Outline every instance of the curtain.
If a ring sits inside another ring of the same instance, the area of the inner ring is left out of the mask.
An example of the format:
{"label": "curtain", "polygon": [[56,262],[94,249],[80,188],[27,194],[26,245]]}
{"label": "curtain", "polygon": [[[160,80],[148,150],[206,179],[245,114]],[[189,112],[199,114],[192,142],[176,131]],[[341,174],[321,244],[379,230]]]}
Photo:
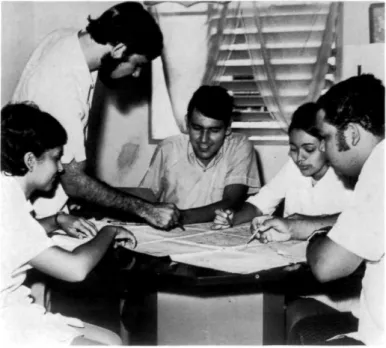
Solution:
{"label": "curtain", "polygon": [[207,40],[207,15],[208,3],[202,2],[193,2],[187,7],[178,2],[162,2],[150,7],[150,11],[156,17],[164,37],[164,48],[161,60],[155,60],[152,65],[152,89],[151,114],[151,133],[152,139],[161,139],[180,132],[186,132],[185,116],[189,101],[195,91],[201,84],[205,73],[208,53]]}
{"label": "curtain", "polygon": [[[222,76],[224,76],[226,68],[226,62],[230,59],[232,52],[232,46],[235,42],[236,37],[235,30],[237,28],[241,25],[242,21],[240,15],[240,2],[235,2],[231,4],[227,3],[218,4],[218,3],[210,4],[208,8],[208,28],[207,37],[208,53],[206,69],[202,84],[207,85],[218,85]],[[225,50],[221,49],[226,46],[230,49]]]}
{"label": "curtain", "polygon": [[327,60],[330,55],[335,32],[335,23],[337,12],[337,3],[255,2],[243,2],[242,11],[242,18],[245,30],[246,40],[256,85],[262,96],[265,104],[273,117],[283,125],[283,129],[287,128],[293,111],[304,102],[317,99],[324,85],[325,75],[328,68]]}

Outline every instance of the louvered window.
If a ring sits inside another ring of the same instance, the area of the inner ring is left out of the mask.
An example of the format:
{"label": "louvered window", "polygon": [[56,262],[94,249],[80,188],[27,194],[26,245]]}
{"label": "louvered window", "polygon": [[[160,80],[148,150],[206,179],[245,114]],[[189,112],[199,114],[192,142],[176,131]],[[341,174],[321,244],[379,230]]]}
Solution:
{"label": "louvered window", "polygon": [[[314,3],[285,2],[275,3],[274,7],[268,14],[273,17],[267,21],[273,25],[265,25],[263,35],[267,37],[266,42],[266,48],[269,52],[272,64],[275,68],[275,79],[291,86],[280,98],[286,98],[289,114],[306,101],[312,81],[316,59],[321,43],[329,9],[328,5],[316,7]],[[260,50],[260,44],[248,47],[246,35],[258,33],[255,23],[252,19],[253,14],[250,2],[242,2],[242,19],[240,19],[240,9],[228,10],[222,34],[229,36],[220,47],[220,58],[216,64],[222,72],[221,76],[216,76],[216,82],[233,93],[236,107],[234,117],[233,128],[248,135],[253,142],[265,144],[282,144],[288,142],[288,137],[281,123],[274,118],[267,108],[255,81],[249,49]],[[336,34],[331,49],[331,56],[328,60],[328,68],[325,75],[325,84],[323,92],[335,82],[335,51]],[[219,15],[214,13],[209,19],[209,25],[221,20]],[[264,64],[255,60],[253,64]],[[230,2],[230,8],[235,2]]]}

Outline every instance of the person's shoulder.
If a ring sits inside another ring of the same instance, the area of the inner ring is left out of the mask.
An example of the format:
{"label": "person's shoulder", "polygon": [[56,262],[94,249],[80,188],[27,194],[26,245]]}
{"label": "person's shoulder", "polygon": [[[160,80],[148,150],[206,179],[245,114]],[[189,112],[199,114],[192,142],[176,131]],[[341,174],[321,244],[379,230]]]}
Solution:
{"label": "person's shoulder", "polygon": [[[2,172],[0,176],[0,190],[1,202],[4,203],[5,200],[9,205],[12,202],[22,202],[25,200],[21,189],[13,176],[9,175],[6,174]],[[4,207],[2,203],[1,205],[2,205],[1,209],[5,208]]]}
{"label": "person's shoulder", "polygon": [[45,36],[48,37],[62,37],[64,38],[76,36],[79,31],[78,29],[70,27],[66,27],[66,28],[55,29]]}
{"label": "person's shoulder", "polygon": [[161,141],[158,146],[159,148],[163,148],[178,147],[187,144],[189,140],[189,138],[187,134],[179,134],[177,135],[169,136]]}
{"label": "person's shoulder", "polygon": [[58,43],[64,42],[68,40],[73,39],[77,37],[78,30],[74,28],[60,28],[62,29],[57,29],[52,31],[45,36],[44,37],[40,43],[39,46],[45,46],[49,45],[50,46],[55,44]]}
{"label": "person's shoulder", "polygon": [[364,164],[359,175],[356,187],[368,187],[377,186],[381,188],[384,187],[385,182],[384,178],[385,174],[384,165],[384,141],[382,141],[376,145],[367,159]]}
{"label": "person's shoulder", "polygon": [[227,138],[229,146],[232,147],[237,148],[252,148],[253,146],[253,144],[245,134],[238,133],[234,132],[232,132]]}
{"label": "person's shoulder", "polygon": [[243,143],[248,142],[250,142],[249,138],[244,134],[236,132],[232,132],[229,136],[230,140],[237,142]]}
{"label": "person's shoulder", "polygon": [[189,138],[187,134],[177,134],[179,135],[174,135],[166,138],[159,143],[157,147],[157,153],[161,153],[169,158],[169,161],[170,159],[179,157],[182,153],[186,153],[186,150],[188,146],[189,140]]}

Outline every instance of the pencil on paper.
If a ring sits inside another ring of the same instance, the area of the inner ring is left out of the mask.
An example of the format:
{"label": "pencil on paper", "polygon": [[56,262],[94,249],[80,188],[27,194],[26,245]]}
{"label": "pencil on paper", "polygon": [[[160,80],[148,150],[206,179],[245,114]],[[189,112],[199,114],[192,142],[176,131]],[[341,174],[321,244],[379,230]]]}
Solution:
{"label": "pencil on paper", "polygon": [[256,238],[257,235],[260,231],[260,229],[257,229],[247,242],[246,245],[247,245]]}
{"label": "pencil on paper", "polygon": [[180,222],[175,225],[183,230],[181,231],[186,231],[183,225],[182,226],[182,222],[181,224]]}

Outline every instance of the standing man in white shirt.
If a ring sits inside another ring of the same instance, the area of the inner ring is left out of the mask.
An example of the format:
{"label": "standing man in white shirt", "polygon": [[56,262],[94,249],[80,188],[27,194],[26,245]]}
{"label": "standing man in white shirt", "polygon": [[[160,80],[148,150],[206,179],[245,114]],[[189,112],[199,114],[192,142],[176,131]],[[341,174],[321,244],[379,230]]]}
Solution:
{"label": "standing man in white shirt", "polygon": [[[342,212],[334,226],[326,236],[315,236],[310,242],[307,252],[307,259],[314,275],[322,283],[345,277],[354,272],[363,261],[367,265],[363,279],[358,319],[359,323],[358,332],[346,336],[338,340],[332,339],[328,344],[336,345],[341,343],[350,345],[361,343],[368,345],[385,345],[384,300],[385,293],[384,284],[385,271],[384,266],[384,145],[385,89],[381,82],[372,75],[361,75],[346,80],[332,87],[318,102],[321,108],[318,113],[318,128],[325,143],[325,150],[332,167],[341,175],[357,178],[353,199],[347,208]],[[315,330],[323,332],[322,326],[316,325]],[[303,342],[309,344],[315,342]]]}
{"label": "standing man in white shirt", "polygon": [[61,178],[61,184],[56,191],[53,198],[39,198],[35,203],[34,208],[39,218],[55,214],[63,208],[70,197],[129,214],[134,214],[144,219],[153,226],[164,229],[172,228],[178,223],[179,211],[173,204],[163,203],[153,204],[129,194],[122,192],[91,176],[86,173],[85,133],[88,122],[89,107],[91,102],[90,95],[93,83],[90,73],[98,71],[101,81],[112,80],[127,76],[138,78],[144,65],[161,54],[163,46],[163,36],[153,17],[146,11],[140,3],[126,2],[111,7],[97,19],[88,18],[89,23],[86,29],[80,31],[68,29],[54,31],[43,40],[33,53],[25,68],[12,98],[13,102],[33,101],[40,109],[51,114],[63,125],[68,135],[68,142],[64,149],[63,162],[64,172]]}

